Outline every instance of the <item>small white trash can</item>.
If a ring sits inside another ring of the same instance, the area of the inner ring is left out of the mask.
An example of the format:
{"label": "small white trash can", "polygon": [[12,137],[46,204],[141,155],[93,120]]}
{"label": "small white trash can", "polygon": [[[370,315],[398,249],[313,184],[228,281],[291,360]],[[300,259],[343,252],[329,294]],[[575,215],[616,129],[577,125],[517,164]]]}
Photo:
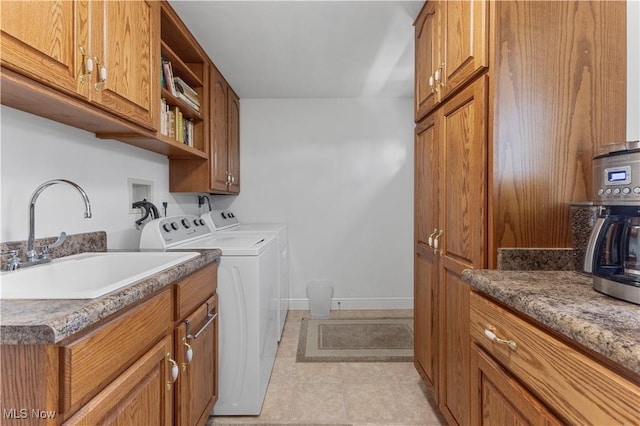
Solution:
{"label": "small white trash can", "polygon": [[309,283],[307,287],[307,294],[308,294],[310,310],[312,319],[327,319],[329,316],[331,305],[331,299],[333,295],[333,287],[329,281],[325,280],[314,280]]}

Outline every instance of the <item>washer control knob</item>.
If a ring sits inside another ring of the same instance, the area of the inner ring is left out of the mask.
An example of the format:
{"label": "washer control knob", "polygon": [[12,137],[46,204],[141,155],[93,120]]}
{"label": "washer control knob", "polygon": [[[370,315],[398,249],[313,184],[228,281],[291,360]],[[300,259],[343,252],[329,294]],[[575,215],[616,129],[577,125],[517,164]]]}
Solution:
{"label": "washer control knob", "polygon": [[179,225],[175,222],[171,222],[171,225],[170,225],[173,230],[177,230],[179,229]]}
{"label": "washer control knob", "polygon": [[181,222],[184,228],[188,228],[187,229],[191,227],[190,223],[189,223],[188,219],[185,218],[181,220]]}
{"label": "washer control knob", "polygon": [[227,216],[226,212],[221,212],[221,215],[224,220],[225,218],[226,220]]}
{"label": "washer control knob", "polygon": [[205,221],[201,218],[197,221],[199,221],[199,225],[203,226],[205,225]]}
{"label": "washer control knob", "polygon": [[168,223],[166,223],[162,225],[163,230],[166,232],[170,232],[171,230],[170,224]]}

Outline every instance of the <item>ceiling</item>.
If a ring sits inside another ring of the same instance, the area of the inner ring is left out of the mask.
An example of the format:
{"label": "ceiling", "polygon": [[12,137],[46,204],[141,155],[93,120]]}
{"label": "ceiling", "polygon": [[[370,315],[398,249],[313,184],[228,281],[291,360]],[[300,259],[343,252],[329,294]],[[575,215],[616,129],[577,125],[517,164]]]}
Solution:
{"label": "ceiling", "polygon": [[413,97],[414,61],[413,22],[422,5],[423,1],[347,1],[337,0],[315,1],[210,1],[170,0],[171,4],[233,88],[241,98],[343,98],[366,97]]}

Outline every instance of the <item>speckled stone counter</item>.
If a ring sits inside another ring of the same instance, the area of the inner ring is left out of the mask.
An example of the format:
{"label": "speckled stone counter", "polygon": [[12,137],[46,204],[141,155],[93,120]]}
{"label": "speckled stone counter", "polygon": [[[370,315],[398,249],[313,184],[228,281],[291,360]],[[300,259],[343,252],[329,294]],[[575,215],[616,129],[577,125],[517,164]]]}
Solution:
{"label": "speckled stone counter", "polygon": [[220,257],[222,251],[215,249],[213,250],[189,250],[202,252],[200,256],[182,263],[168,270],[139,281],[96,299],[68,300],[0,300],[0,344],[52,344],[72,335],[127,306],[130,305],[214,261]]}
{"label": "speckled stone counter", "polygon": [[566,271],[511,271],[489,270],[465,270],[461,277],[479,291],[492,297],[528,317],[532,318],[578,343],[600,354],[640,376],[640,306],[608,297],[593,290],[591,278],[581,273]]}

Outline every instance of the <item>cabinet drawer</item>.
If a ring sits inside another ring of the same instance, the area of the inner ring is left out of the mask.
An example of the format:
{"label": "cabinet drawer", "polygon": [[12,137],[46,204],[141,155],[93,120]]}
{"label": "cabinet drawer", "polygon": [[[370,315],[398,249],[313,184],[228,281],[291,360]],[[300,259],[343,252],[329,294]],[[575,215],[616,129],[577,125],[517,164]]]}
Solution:
{"label": "cabinet drawer", "polygon": [[[518,317],[476,293],[471,294],[471,337],[517,378],[534,394],[569,423],[576,424],[640,424],[640,388],[577,350]],[[499,338],[512,341],[517,345],[515,349],[511,349],[505,344],[494,343],[484,333],[488,326]]]}
{"label": "cabinet drawer", "polygon": [[218,265],[216,261],[191,274],[176,284],[176,319],[179,320],[184,318],[203,303],[216,291],[217,285],[217,269]]}
{"label": "cabinet drawer", "polygon": [[60,348],[61,356],[61,410],[65,413],[73,412],[88,401],[157,342],[163,336],[169,333],[172,325],[172,300],[170,291],[163,291],[162,293],[110,321],[86,335]]}

